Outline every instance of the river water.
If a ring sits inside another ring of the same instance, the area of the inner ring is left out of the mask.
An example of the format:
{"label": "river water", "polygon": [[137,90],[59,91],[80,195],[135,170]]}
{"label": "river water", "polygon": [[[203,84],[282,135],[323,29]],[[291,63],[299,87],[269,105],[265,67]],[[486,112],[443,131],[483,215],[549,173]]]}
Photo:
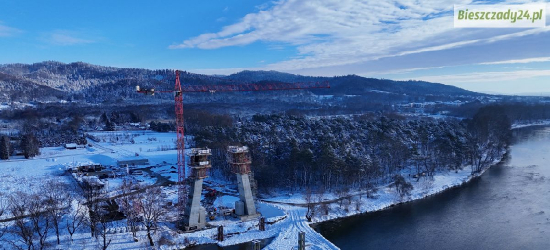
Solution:
{"label": "river water", "polygon": [[341,249],[473,249],[550,249],[550,127],[532,127],[514,130],[514,138],[509,155],[506,161],[489,169],[484,175],[459,188],[446,191],[433,197],[397,206],[383,211],[351,217],[318,225],[316,229]]}

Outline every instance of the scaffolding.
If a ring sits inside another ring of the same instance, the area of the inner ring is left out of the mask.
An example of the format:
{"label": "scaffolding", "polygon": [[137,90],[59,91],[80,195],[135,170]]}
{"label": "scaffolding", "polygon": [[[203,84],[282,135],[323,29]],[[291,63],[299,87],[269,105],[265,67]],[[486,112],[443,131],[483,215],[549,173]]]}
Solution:
{"label": "scaffolding", "polygon": [[251,166],[251,159],[249,154],[249,150],[247,146],[228,146],[228,162],[231,167],[231,171],[236,174],[249,174],[251,171],[250,164]]}
{"label": "scaffolding", "polygon": [[189,154],[190,161],[189,166],[192,169],[190,178],[195,179],[203,179],[208,177],[208,170],[212,167],[209,158],[211,155],[211,149],[205,148],[192,148]]}

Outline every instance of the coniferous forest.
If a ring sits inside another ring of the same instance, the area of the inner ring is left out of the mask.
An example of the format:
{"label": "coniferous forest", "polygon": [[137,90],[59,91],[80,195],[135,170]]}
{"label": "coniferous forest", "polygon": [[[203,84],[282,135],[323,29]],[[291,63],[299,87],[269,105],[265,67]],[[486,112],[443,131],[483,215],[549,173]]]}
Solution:
{"label": "coniferous forest", "polygon": [[[396,175],[406,169],[412,175],[432,175],[437,171],[451,171],[466,167],[471,168],[472,173],[478,172],[500,158],[505,152],[510,136],[510,121],[506,116],[489,108],[480,110],[472,119],[461,120],[455,119],[406,119],[397,115],[389,116],[374,116],[310,117],[283,115],[256,115],[250,120],[227,126],[201,126],[194,133],[197,145],[212,147],[214,151],[214,164],[224,165],[224,150],[227,145],[246,145],[251,147],[255,177],[263,189],[280,188],[301,189],[314,187],[326,190],[335,190],[343,187],[366,188],[392,181]],[[228,178],[232,176],[226,165],[217,174]]]}

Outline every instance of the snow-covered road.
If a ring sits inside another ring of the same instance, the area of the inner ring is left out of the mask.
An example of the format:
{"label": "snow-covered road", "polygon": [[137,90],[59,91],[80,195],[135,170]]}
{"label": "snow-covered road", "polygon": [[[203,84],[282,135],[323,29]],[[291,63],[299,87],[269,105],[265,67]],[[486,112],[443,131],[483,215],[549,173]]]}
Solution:
{"label": "snow-covered road", "polygon": [[286,205],[276,205],[288,213],[288,217],[281,224],[277,226],[283,230],[278,235],[265,249],[298,249],[298,236],[299,232],[305,232],[306,240],[306,249],[331,249],[329,250],[340,249],[326,239],[320,234],[311,228],[305,218],[306,208]]}

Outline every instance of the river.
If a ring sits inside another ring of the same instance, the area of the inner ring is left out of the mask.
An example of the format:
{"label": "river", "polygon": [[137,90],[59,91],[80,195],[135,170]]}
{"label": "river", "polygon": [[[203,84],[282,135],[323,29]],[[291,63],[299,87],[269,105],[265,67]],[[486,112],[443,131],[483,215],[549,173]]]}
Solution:
{"label": "river", "polygon": [[493,167],[480,177],[462,186],[428,198],[397,206],[381,211],[318,224],[316,229],[332,242],[343,250],[354,249],[486,249],[550,249],[550,127],[531,127],[514,130],[514,139],[507,159],[502,163]]}

